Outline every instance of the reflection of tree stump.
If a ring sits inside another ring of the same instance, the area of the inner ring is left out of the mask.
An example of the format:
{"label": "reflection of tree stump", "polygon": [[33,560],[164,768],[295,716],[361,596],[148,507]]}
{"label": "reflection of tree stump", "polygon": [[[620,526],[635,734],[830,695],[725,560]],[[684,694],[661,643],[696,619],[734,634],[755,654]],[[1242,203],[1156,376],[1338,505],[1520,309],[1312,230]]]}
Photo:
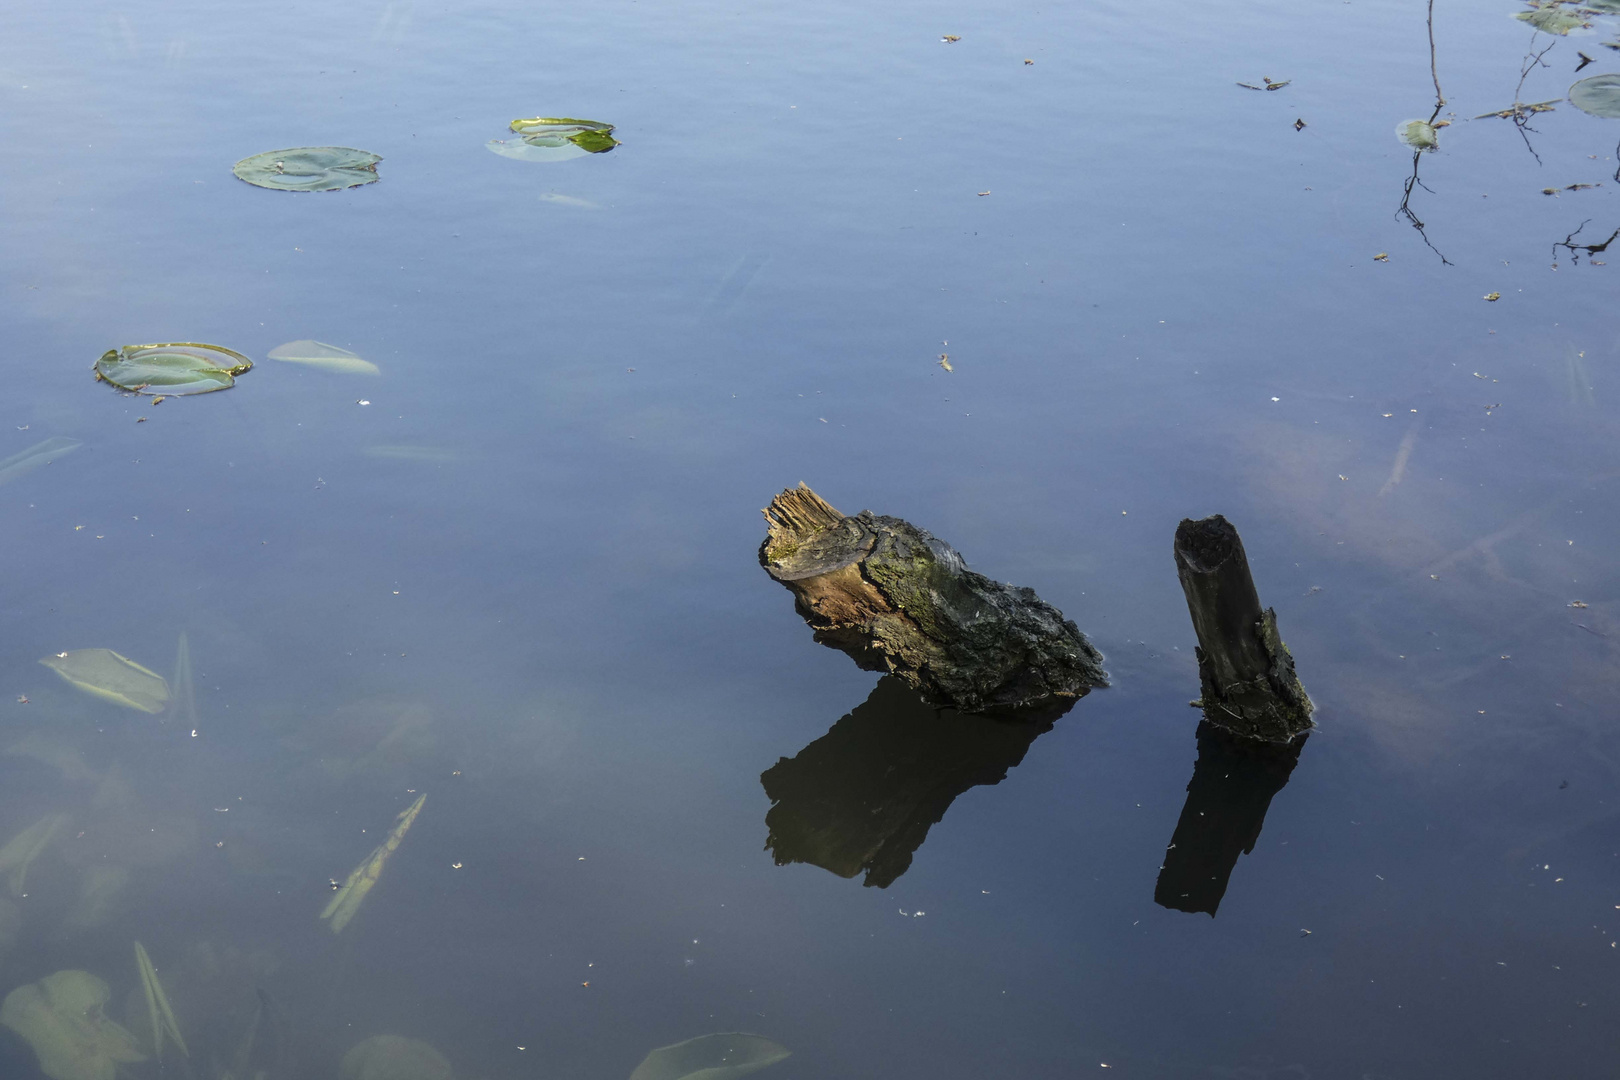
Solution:
{"label": "reflection of tree stump", "polygon": [[1233,737],[1205,721],[1199,725],[1197,737],[1198,755],[1185,803],[1161,867],[1154,895],[1155,902],[1168,909],[1215,914],[1239,855],[1252,853],[1272,799],[1287,783],[1309,734],[1303,734],[1290,743],[1280,744]]}
{"label": "reflection of tree stump", "polygon": [[902,520],[865,511],[853,517],[843,516],[803,484],[778,495],[764,512],[770,527],[758,557],[772,577],[794,592],[797,612],[814,628],[816,641],[848,653],[863,669],[893,672],[936,704],[976,713],[1072,701],[1092,687],[1107,686],[1101,656],[1072,622],[1029,590],[1001,584],[967,569],[961,555],[944,542]]}
{"label": "reflection of tree stump", "polygon": [[1224,517],[1217,515],[1197,521],[1183,519],[1175,535],[1175,562],[1199,642],[1197,652],[1202,690],[1201,703],[1206,719],[1235,736],[1284,743],[1311,729],[1312,704],[1295,674],[1294,660],[1278,634],[1274,609],[1261,609],[1240,536]]}
{"label": "reflection of tree stump", "polygon": [[998,784],[1022,759],[1033,740],[1051,728],[1059,710],[1045,712],[1036,720],[997,719],[932,708],[898,678],[883,678],[868,699],[792,758],[783,758],[760,776],[772,806],[766,817],[767,845],[778,865],[805,861],[847,878],[866,872],[865,885],[885,888],[909,868],[914,853],[957,796],[973,786]]}

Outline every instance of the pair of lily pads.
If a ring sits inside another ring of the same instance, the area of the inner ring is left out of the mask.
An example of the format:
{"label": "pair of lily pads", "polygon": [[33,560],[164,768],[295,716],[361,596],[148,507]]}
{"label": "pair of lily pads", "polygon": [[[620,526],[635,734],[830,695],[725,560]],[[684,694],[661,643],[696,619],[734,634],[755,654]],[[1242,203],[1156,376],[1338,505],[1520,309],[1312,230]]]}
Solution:
{"label": "pair of lily pads", "polygon": [[548,162],[565,160],[589,154],[607,153],[620,143],[612,137],[613,125],[595,121],[569,118],[536,117],[515,119],[509,126],[520,138],[509,140],[492,140],[486,145],[489,150],[502,156],[525,161]]}

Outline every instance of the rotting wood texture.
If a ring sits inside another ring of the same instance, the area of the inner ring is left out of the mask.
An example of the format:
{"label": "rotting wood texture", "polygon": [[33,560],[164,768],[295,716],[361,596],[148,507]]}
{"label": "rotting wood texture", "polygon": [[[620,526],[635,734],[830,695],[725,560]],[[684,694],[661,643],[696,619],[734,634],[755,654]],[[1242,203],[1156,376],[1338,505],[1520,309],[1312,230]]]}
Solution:
{"label": "rotting wood texture", "polygon": [[814,628],[816,641],[847,653],[865,670],[893,672],[934,704],[972,713],[1024,710],[1070,702],[1092,688],[1108,686],[1101,655],[1071,621],[1029,589],[1001,584],[966,568],[963,557],[947,544],[904,520],[865,512],[845,517],[802,483],[777,495],[764,511],[770,531],[759,552],[761,565],[794,594],[797,612]]}
{"label": "rotting wood texture", "polygon": [[1176,567],[1198,639],[1197,655],[1202,692],[1199,702],[1209,722],[1238,737],[1286,743],[1312,728],[1313,706],[1296,675],[1293,658],[1279,636],[1274,609],[1262,609],[1238,531],[1221,515],[1198,520],[1182,520],[1175,534]]}

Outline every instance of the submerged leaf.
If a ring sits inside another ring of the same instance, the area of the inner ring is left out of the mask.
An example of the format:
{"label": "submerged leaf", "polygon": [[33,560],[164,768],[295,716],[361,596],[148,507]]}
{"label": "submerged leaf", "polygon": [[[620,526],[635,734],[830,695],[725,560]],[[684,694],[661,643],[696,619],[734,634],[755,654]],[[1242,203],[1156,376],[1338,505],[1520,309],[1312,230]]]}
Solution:
{"label": "submerged leaf", "polygon": [[278,346],[266,354],[270,359],[300,364],[338,373],[367,374],[378,375],[381,370],[374,364],[345,349],[308,339],[303,339]]}
{"label": "submerged leaf", "polygon": [[83,445],[82,440],[59,436],[38,443],[18,453],[0,461],[0,484],[8,483],[38,468],[70,453]]}
{"label": "submerged leaf", "polygon": [[1569,100],[1576,107],[1593,116],[1620,119],[1620,74],[1604,74],[1577,81],[1569,89]]}
{"label": "submerged leaf", "polygon": [[253,155],[236,163],[232,171],[238,178],[259,187],[290,191],[335,191],[377,182],[376,164],[383,159],[378,155],[349,147],[308,147],[286,149]]}
{"label": "submerged leaf", "polygon": [[732,1080],[785,1059],[792,1051],[765,1037],[743,1033],[720,1033],[697,1037],[683,1042],[652,1050],[631,1075],[630,1080]]}
{"label": "submerged leaf", "polygon": [[189,1057],[189,1051],[180,1033],[171,1007],[147,952],[140,942],[134,942],[134,949],[143,990],[148,1008],[152,1028],[154,1052],[161,1061],[164,1036],[171,1038],[183,1055]]}
{"label": "submerged leaf", "polygon": [[140,393],[171,395],[190,395],[225,389],[234,385],[234,377],[251,369],[253,363],[240,353],[219,346],[192,342],[128,345],[105,353],[94,366],[97,377],[120,389]]}
{"label": "submerged leaf", "polygon": [[111,650],[98,648],[73,651],[44,658],[39,662],[53,669],[64,679],[80,689],[109,701],[149,713],[161,713],[169,702],[168,684],[160,675]]}
{"label": "submerged leaf", "polygon": [[185,631],[181,631],[178,640],[175,673],[171,687],[172,695],[172,715],[183,722],[187,727],[194,730],[198,722],[194,685],[188,637]]}
{"label": "submerged leaf", "polygon": [[0,1023],[16,1032],[33,1047],[42,1072],[53,1080],[114,1080],[118,1065],[145,1060],[133,1035],[104,1016],[103,1008],[111,993],[105,981],[85,971],[68,970],[52,974],[36,983],[14,989],[0,1004]]}
{"label": "submerged leaf", "polygon": [[1589,25],[1577,9],[1564,8],[1557,0],[1551,2],[1534,6],[1531,10],[1518,13],[1515,18],[1529,23],[1538,30],[1555,35],[1566,35],[1572,30]]}
{"label": "submerged leaf", "polygon": [[1398,125],[1396,132],[1401,142],[1412,148],[1425,151],[1431,151],[1437,148],[1437,134],[1434,127],[1425,120],[1411,120]]}
{"label": "submerged leaf", "polygon": [[350,873],[344,883],[333,895],[320,917],[328,921],[333,934],[340,933],[352,919],[366,895],[376,884],[389,856],[397,849],[425,802],[425,792],[409,807],[397,816],[395,825],[387,839]]}
{"label": "submerged leaf", "polygon": [[453,1073],[449,1062],[437,1051],[425,1042],[394,1035],[379,1035],[367,1039],[351,1048],[344,1056],[340,1065],[339,1080],[451,1080]]}
{"label": "submerged leaf", "polygon": [[0,850],[0,872],[9,872],[8,887],[13,896],[21,898],[24,894],[27,871],[33,860],[37,858],[61,830],[68,820],[66,815],[57,814],[48,816],[21,831]]}

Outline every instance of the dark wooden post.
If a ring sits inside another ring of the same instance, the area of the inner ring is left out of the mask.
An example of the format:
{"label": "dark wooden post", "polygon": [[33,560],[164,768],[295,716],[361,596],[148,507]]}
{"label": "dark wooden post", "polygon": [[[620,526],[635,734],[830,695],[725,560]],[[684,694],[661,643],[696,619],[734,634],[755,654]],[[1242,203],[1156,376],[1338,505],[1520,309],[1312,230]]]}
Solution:
{"label": "dark wooden post", "polygon": [[1200,704],[1208,721],[1235,736],[1286,744],[1311,728],[1312,704],[1295,674],[1293,658],[1278,635],[1274,610],[1261,608],[1240,536],[1222,515],[1197,520],[1182,520],[1175,534],[1175,562],[1199,643],[1197,651],[1202,690]]}

